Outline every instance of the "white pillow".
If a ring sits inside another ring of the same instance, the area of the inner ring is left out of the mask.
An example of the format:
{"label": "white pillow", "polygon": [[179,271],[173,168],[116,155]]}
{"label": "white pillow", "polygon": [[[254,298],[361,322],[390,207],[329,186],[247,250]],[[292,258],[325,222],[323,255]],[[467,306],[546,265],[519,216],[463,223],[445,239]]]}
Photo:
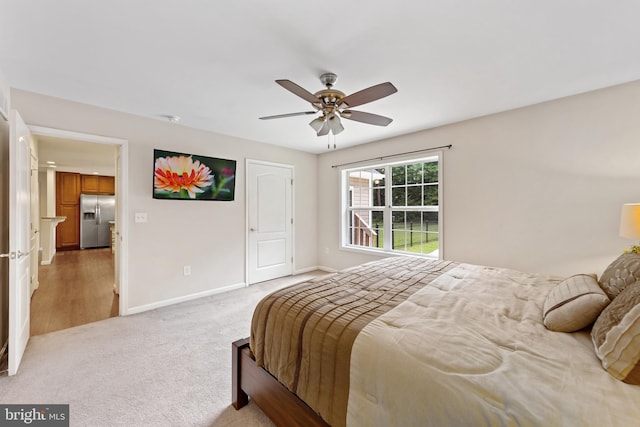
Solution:
{"label": "white pillow", "polygon": [[543,321],[548,330],[563,332],[573,332],[584,328],[593,323],[601,312],[610,302],[609,298],[600,287],[595,277],[591,275],[579,274],[566,279],[553,288],[546,298],[543,307]]}

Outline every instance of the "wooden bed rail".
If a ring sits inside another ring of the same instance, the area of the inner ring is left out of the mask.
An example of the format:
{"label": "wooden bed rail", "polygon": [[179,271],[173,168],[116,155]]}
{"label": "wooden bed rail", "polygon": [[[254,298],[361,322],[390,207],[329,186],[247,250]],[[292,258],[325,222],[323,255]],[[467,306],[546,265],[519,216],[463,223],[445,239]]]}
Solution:
{"label": "wooden bed rail", "polygon": [[329,427],[329,425],[305,403],[270,374],[255,363],[249,348],[249,339],[245,338],[232,343],[232,406],[237,410],[248,404],[249,395],[256,405],[279,427]]}

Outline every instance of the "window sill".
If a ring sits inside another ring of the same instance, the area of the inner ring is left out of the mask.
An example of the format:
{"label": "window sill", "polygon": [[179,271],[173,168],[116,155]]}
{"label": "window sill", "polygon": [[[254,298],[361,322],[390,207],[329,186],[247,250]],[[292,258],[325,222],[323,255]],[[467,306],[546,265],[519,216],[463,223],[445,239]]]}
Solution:
{"label": "window sill", "polygon": [[382,257],[401,256],[410,256],[433,259],[441,259],[439,255],[427,254],[422,254],[413,252],[391,251],[387,251],[378,249],[374,249],[366,247],[351,246],[343,245],[339,248],[344,251],[378,256]]}

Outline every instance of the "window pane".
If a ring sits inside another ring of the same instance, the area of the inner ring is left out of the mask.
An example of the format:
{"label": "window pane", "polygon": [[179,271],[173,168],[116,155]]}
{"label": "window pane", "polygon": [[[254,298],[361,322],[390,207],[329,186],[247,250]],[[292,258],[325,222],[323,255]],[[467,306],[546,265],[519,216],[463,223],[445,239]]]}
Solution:
{"label": "window pane", "polygon": [[399,228],[400,229],[404,229],[405,217],[405,212],[400,212],[396,211],[392,213],[392,220],[393,228],[395,229]]}
{"label": "window pane", "polygon": [[382,211],[373,211],[372,214],[372,223],[371,225],[374,233],[372,237],[372,247],[383,248],[384,246],[384,221],[383,217],[384,215]]}
{"label": "window pane", "polygon": [[405,167],[404,165],[402,166],[396,166],[392,167],[392,181],[393,185],[403,185],[406,183],[405,178],[406,173],[405,172]]}
{"label": "window pane", "polygon": [[373,189],[373,193],[372,198],[373,206],[380,207],[385,206],[385,199],[385,189],[383,188],[378,187]]}
{"label": "window pane", "polygon": [[407,224],[409,224],[409,229],[413,230],[414,226],[419,227],[421,222],[422,212],[418,212],[413,211],[409,212],[406,212],[405,216]]}
{"label": "window pane", "polygon": [[438,162],[436,161],[437,162],[432,162],[424,163],[424,182],[427,183],[434,183],[438,182]]}
{"label": "window pane", "polygon": [[384,224],[384,215],[382,211],[373,211],[372,214],[372,225],[375,229],[382,228]]}
{"label": "window pane", "polygon": [[358,171],[349,173],[349,185],[351,189],[350,207],[371,207],[371,202],[370,198],[371,190],[371,174],[364,171]]}
{"label": "window pane", "polygon": [[422,206],[422,186],[411,186],[407,188],[407,206]]}
{"label": "window pane", "polygon": [[397,211],[392,213],[392,242],[394,250],[424,254],[428,254],[437,255],[437,251],[439,247],[438,220],[438,212],[417,212],[413,211],[399,212]]}
{"label": "window pane", "polygon": [[438,189],[437,185],[424,185],[424,206],[438,206]]}
{"label": "window pane", "polygon": [[392,205],[395,206],[406,206],[406,187],[402,186],[403,187],[393,187],[392,192]]}
{"label": "window pane", "polygon": [[383,247],[384,237],[378,235],[378,231],[383,228],[383,223],[382,219],[383,215],[383,211],[357,210],[353,210],[349,212],[349,243],[353,245],[368,247]]}
{"label": "window pane", "polygon": [[422,184],[423,167],[423,163],[421,163],[406,165],[406,180],[407,184]]}
{"label": "window pane", "polygon": [[392,234],[392,245],[394,250],[407,251],[411,244],[411,236],[412,238],[410,219],[407,212],[393,212]]}
{"label": "window pane", "polygon": [[437,212],[424,212],[422,215],[423,219],[424,241],[422,245],[420,253],[436,255],[439,248],[438,218],[440,214]]}
{"label": "window pane", "polygon": [[373,173],[374,187],[377,186],[384,187],[386,184],[386,168],[377,168],[372,171]]}

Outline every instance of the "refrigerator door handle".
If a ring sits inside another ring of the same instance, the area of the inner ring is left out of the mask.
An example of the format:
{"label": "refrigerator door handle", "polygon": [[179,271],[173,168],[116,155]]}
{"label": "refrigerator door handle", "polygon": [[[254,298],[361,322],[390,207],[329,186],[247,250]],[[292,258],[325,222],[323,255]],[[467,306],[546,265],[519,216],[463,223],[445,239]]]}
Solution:
{"label": "refrigerator door handle", "polygon": [[102,222],[101,221],[100,208],[100,204],[96,205],[96,222],[99,226]]}

